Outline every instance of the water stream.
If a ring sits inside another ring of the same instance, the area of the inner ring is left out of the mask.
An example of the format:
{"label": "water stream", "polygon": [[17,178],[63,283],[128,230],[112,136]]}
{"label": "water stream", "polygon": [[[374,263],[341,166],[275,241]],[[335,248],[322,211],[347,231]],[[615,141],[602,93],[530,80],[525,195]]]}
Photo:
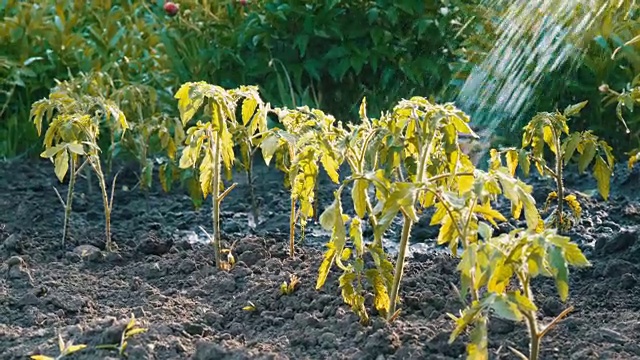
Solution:
{"label": "water stream", "polygon": [[496,20],[497,39],[494,46],[486,55],[483,62],[474,67],[461,88],[456,100],[457,105],[469,113],[474,124],[483,129],[482,133],[492,134],[498,127],[515,127],[522,114],[529,110],[532,103],[531,99],[539,92],[538,86],[545,75],[558,69],[561,65],[572,64],[580,59],[581,50],[574,46],[598,20],[604,11],[611,8],[613,2],[621,2],[621,0],[484,0],[481,5],[485,8],[500,13],[500,18]]}

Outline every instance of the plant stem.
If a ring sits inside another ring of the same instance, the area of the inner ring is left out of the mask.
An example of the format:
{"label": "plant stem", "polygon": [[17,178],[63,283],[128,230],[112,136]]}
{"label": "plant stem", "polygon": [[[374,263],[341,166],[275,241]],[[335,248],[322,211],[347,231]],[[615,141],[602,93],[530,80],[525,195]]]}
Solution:
{"label": "plant stem", "polygon": [[[390,320],[396,314],[396,305],[399,292],[400,284],[402,277],[405,263],[406,251],[408,247],[408,243],[410,236],[413,220],[405,213],[403,213],[404,221],[399,250],[396,263],[393,282],[390,295],[390,310],[387,316],[387,320]],[[416,182],[420,183],[423,181],[426,168],[427,161],[430,156],[431,148],[431,144],[435,136],[434,132],[428,137],[428,141],[421,147],[419,164],[417,170]]]}
{"label": "plant stem", "polygon": [[249,188],[251,205],[252,207],[252,215],[254,219],[254,223],[257,224],[259,221],[259,211],[256,197],[255,193],[253,173],[253,157],[251,152],[249,155],[247,173],[246,171],[247,176],[247,180]]}
{"label": "plant stem", "polygon": [[396,312],[396,307],[400,284],[404,270],[406,251],[408,247],[408,242],[413,222],[407,215],[404,215],[404,221],[401,238],[396,264],[390,298],[390,308],[387,316],[387,320],[390,320],[392,316],[394,316]]}
{"label": "plant stem", "polygon": [[67,200],[65,204],[65,213],[63,229],[62,246],[64,249],[66,240],[68,237],[69,229],[69,225],[71,214],[73,198],[73,194],[76,178],[76,155],[71,153],[70,160],[70,172],[69,170],[70,178],[68,186]]}
{"label": "plant stem", "polygon": [[290,224],[290,241],[289,247],[290,257],[292,258],[294,257],[295,243],[295,234],[296,212],[296,201],[292,197],[291,202]]}
{"label": "plant stem", "polygon": [[213,166],[212,193],[212,215],[213,237],[214,256],[217,269],[222,269],[221,257],[220,253],[221,247],[220,221],[220,206],[221,200],[219,192],[220,190],[221,168],[220,149],[220,143],[217,132],[211,131],[209,138],[210,138],[210,151],[212,152]]}
{"label": "plant stem", "polygon": [[557,221],[557,229],[559,233],[562,231],[563,217],[564,184],[563,183],[563,161],[561,152],[561,144],[560,139],[558,135],[554,129],[553,134],[555,140],[556,154],[556,169],[555,169],[557,189],[558,199],[558,206],[557,210],[558,214]]}
{"label": "plant stem", "polygon": [[91,164],[98,178],[99,183],[101,191],[103,202],[105,221],[105,248],[108,252],[113,250],[113,245],[111,239],[110,218],[111,220],[111,208],[108,195],[105,178],[101,166],[99,158],[96,157],[92,159]]}
{"label": "plant stem", "polygon": [[[541,335],[538,329],[538,325],[536,319],[536,311],[524,311],[523,314],[525,318],[530,336],[530,349],[529,360],[538,360],[540,351],[540,347]],[[518,277],[521,283],[523,290],[525,296],[533,302],[533,295],[530,290],[529,279],[524,275],[518,273]]]}

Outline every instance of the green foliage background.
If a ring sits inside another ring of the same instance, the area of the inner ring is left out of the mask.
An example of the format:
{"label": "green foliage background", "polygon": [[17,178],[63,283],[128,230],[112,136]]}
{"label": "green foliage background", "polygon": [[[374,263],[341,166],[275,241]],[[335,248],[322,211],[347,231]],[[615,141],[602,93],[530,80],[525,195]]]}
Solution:
{"label": "green foliage background", "polygon": [[[189,0],[179,1],[180,11],[176,17],[167,17],[162,8],[164,0],[37,1],[0,0],[0,158],[39,153],[40,148],[28,114],[32,103],[46,96],[57,81],[73,79],[81,92],[96,92],[115,101],[135,125],[173,132],[169,119],[177,116],[171,95],[181,83],[202,80],[229,88],[247,84],[259,86],[263,98],[277,107],[307,105],[322,109],[342,120],[357,119],[357,108],[364,95],[373,116],[399,99],[414,96],[436,97],[439,101],[452,99],[469,66],[479,63],[495,37],[495,14],[480,7],[478,0],[311,0],[249,0],[246,7],[237,1]],[[604,101],[598,87],[605,82],[618,91],[638,85],[640,62],[639,44],[625,47],[614,61],[610,59],[613,50],[640,32],[637,10],[611,12],[600,27],[585,35],[585,58],[577,67],[560,69],[545,80],[532,108],[536,111],[551,110],[584,100],[590,101],[584,115],[572,124],[577,131],[588,127],[616,146],[618,153],[637,147],[640,130],[640,117],[631,113],[624,114],[632,133],[627,134],[615,115],[615,106]],[[126,147],[137,157],[136,143],[132,139]]]}

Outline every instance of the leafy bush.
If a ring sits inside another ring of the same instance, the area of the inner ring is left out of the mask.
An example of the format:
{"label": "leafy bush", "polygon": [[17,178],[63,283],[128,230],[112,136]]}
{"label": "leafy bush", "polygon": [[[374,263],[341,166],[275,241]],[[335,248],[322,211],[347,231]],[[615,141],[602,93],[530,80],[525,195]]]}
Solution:
{"label": "leafy bush", "polygon": [[352,106],[365,96],[370,99],[372,113],[377,113],[389,107],[400,95],[434,93],[448,83],[451,75],[448,63],[453,59],[453,51],[464,37],[458,33],[471,15],[461,11],[461,1],[429,2],[407,0],[397,1],[378,0],[374,1],[325,0],[312,2],[299,0],[292,1],[264,0],[250,9],[238,35],[241,57],[248,81],[258,81],[266,99],[278,104],[292,107],[311,105],[322,108],[340,118],[357,114],[357,108]]}

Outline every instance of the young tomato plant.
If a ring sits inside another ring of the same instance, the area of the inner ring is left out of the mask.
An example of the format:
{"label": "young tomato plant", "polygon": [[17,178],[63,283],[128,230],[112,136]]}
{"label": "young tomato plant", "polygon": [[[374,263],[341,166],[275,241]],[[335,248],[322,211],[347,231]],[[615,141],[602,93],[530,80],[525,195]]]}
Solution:
{"label": "young tomato plant", "polygon": [[[590,265],[575,243],[570,242],[569,238],[558,235],[555,229],[540,231],[517,229],[494,238],[489,232],[482,234],[484,240],[470,245],[462,255],[459,269],[470,290],[478,294],[481,288],[487,288],[482,297],[476,296],[458,317],[449,314],[456,324],[456,329],[451,333],[450,342],[454,341],[468,326],[473,325],[474,329],[471,335],[471,343],[467,346],[469,359],[488,359],[487,344],[487,315],[490,309],[494,315],[509,320],[526,322],[529,334],[529,357],[516,349],[510,348],[517,356],[524,360],[538,360],[540,356],[542,338],[561,320],[572,311],[573,307],[565,309],[547,325],[540,324],[537,319],[537,308],[531,287],[531,280],[540,275],[554,278],[561,300],[566,301],[569,289],[568,280],[570,266],[585,267]],[[514,278],[517,282],[517,288],[512,285]]]}
{"label": "young tomato plant", "polygon": [[295,251],[295,226],[298,220],[303,229],[307,221],[314,213],[314,206],[317,180],[320,162],[334,184],[339,182],[339,168],[342,162],[342,157],[336,146],[338,135],[337,129],[334,125],[335,119],[319,110],[302,107],[294,110],[284,109],[274,109],[285,129],[274,128],[265,136],[260,145],[264,159],[267,164],[276,156],[276,166],[287,174],[285,178],[285,185],[291,188],[290,234],[289,249],[292,258]]}
{"label": "young tomato plant", "polygon": [[[346,161],[352,169],[353,175],[344,180],[335,194],[335,201],[320,216],[320,224],[332,234],[324,260],[320,266],[317,288],[322,288],[333,262],[344,272],[339,281],[343,298],[360,317],[363,322],[368,321],[368,313],[364,306],[363,280],[367,279],[373,286],[375,295],[374,304],[377,311],[390,320],[398,315],[396,309],[406,254],[412,226],[418,219],[416,207],[425,208],[434,206],[438,193],[445,191],[469,192],[473,184],[475,168],[467,156],[461,153],[458,141],[458,133],[474,134],[467,124],[469,120],[465,114],[450,104],[443,105],[433,104],[423,98],[416,97],[399,103],[390,114],[385,114],[378,120],[367,120],[364,101],[360,111],[363,122],[341,138],[341,145],[344,149]],[[384,234],[399,213],[403,218],[403,226],[398,255],[395,267],[386,259],[382,245]],[[343,213],[341,195],[345,188],[353,183],[352,194],[356,216],[352,218]],[[371,244],[364,244],[361,228],[366,216],[373,228],[374,240]],[[375,268],[366,269],[364,260],[367,253],[374,259]],[[372,207],[368,193],[370,187],[374,187],[376,204]],[[353,244],[353,250],[346,245],[349,239]]]}
{"label": "young tomato plant", "polygon": [[[578,115],[580,111],[587,103],[584,102],[567,107],[563,112],[548,113],[548,112],[539,113],[525,126],[524,131],[522,145],[523,150],[507,149],[502,151],[505,155],[508,168],[514,174],[519,163],[526,177],[528,175],[532,161],[541,176],[551,176],[555,181],[557,190],[548,195],[547,203],[556,198],[558,206],[548,219],[559,231],[565,231],[572,226],[572,221],[565,217],[564,208],[565,203],[570,207],[574,223],[578,221],[581,214],[581,207],[575,195],[567,194],[564,185],[564,169],[567,163],[578,153],[578,172],[582,174],[595,159],[593,174],[597,181],[598,191],[606,201],[610,191],[610,180],[614,167],[615,160],[610,146],[589,131],[570,133],[567,123],[570,117]],[[500,153],[492,149],[491,167],[501,166]],[[547,165],[544,154],[545,144],[555,157],[553,165]],[[566,137],[562,138],[563,133]]]}
{"label": "young tomato plant", "polygon": [[58,338],[59,356],[53,357],[42,355],[34,355],[30,356],[30,360],[60,360],[67,356],[69,356],[82,350],[88,347],[83,344],[74,345],[72,340],[65,342],[63,339],[61,334],[58,334]]}
{"label": "young tomato plant", "polygon": [[[72,207],[73,193],[77,175],[85,165],[89,164],[97,175],[102,193],[105,219],[106,250],[113,250],[113,245],[111,241],[110,218],[113,202],[115,183],[117,175],[113,179],[111,195],[108,194],[105,176],[102,170],[98,142],[100,131],[100,124],[103,118],[108,122],[115,122],[123,131],[128,128],[128,124],[122,112],[111,101],[87,96],[79,97],[74,97],[63,91],[54,91],[49,97],[32,104],[31,116],[39,135],[42,131],[42,124],[45,119],[50,122],[44,138],[45,151],[40,156],[53,160],[56,176],[62,182],[68,172],[70,176],[66,203],[59,197],[65,209],[65,216],[62,241],[63,246],[68,236],[70,215]],[[85,161],[80,164],[81,157],[84,157]]]}
{"label": "young tomato plant", "polygon": [[[210,194],[212,199],[212,214],[213,232],[212,239],[217,267],[221,269],[230,266],[221,259],[220,206],[222,201],[236,185],[235,183],[225,190],[222,178],[222,163],[226,170],[230,172],[235,158],[234,152],[233,133],[240,125],[236,119],[235,110],[240,99],[251,99],[258,104],[262,103],[257,94],[257,90],[252,88],[242,88],[228,91],[220,87],[202,82],[184,84],[178,91],[175,96],[178,100],[178,105],[182,122],[184,126],[191,120],[199,109],[204,106],[204,114],[205,122],[199,121],[192,127],[187,130],[185,145],[180,160],[179,166],[184,169],[191,168],[198,168],[201,193],[204,199]],[[247,116],[253,116],[253,111],[250,115],[247,110]],[[242,122],[249,123],[247,119]]]}
{"label": "young tomato plant", "polygon": [[135,316],[131,313],[131,318],[123,330],[121,334],[120,344],[113,344],[99,345],[95,347],[98,349],[113,350],[118,352],[121,357],[127,357],[126,348],[127,350],[128,342],[132,337],[144,333],[149,329],[141,328],[136,326],[136,320]]}

